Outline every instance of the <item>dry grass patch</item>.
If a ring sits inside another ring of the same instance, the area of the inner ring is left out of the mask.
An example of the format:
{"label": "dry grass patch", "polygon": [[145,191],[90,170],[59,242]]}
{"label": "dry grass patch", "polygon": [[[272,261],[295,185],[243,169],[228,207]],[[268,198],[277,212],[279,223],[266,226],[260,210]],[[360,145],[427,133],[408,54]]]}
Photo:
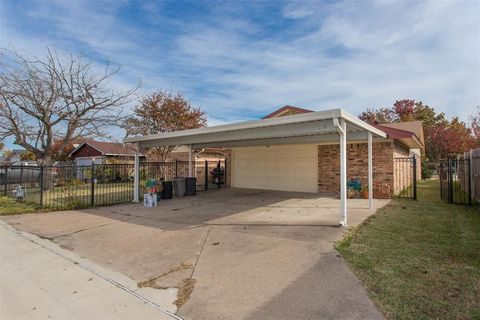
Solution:
{"label": "dry grass patch", "polygon": [[160,275],[150,279],[137,283],[137,288],[149,287],[157,289],[165,289],[165,287],[157,284],[156,282],[160,279],[175,272],[192,268],[192,264],[188,263],[182,262],[179,266],[175,267],[164,273],[160,274]]}
{"label": "dry grass patch", "polygon": [[184,279],[182,284],[179,289],[177,296],[177,300],[173,303],[177,305],[178,309],[179,308],[187,302],[194,289],[196,282],[196,280],[192,278],[188,278]]}

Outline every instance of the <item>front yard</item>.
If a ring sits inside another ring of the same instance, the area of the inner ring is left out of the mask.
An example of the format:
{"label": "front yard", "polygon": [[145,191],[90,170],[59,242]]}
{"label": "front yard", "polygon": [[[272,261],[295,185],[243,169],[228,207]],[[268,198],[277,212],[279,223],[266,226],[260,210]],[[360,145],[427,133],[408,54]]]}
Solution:
{"label": "front yard", "polygon": [[40,209],[38,205],[30,202],[17,202],[15,198],[11,197],[5,197],[1,196],[0,199],[0,216],[5,215],[12,215],[26,213],[30,213],[38,211]]}
{"label": "front yard", "polygon": [[480,319],[480,208],[446,204],[439,199],[439,181],[427,181],[418,184],[419,201],[403,200],[395,200],[365,221],[341,241],[337,243],[336,247],[366,288],[371,297],[389,319]]}

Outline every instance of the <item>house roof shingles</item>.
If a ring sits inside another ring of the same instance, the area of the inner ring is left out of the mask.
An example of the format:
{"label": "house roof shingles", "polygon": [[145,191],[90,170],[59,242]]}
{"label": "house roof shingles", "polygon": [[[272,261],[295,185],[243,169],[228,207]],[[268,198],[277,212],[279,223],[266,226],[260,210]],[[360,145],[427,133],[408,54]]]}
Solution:
{"label": "house roof shingles", "polygon": [[101,152],[104,155],[126,155],[131,156],[135,155],[135,149],[133,145],[123,144],[124,143],[109,142],[90,140],[86,140],[70,153],[70,157],[71,156],[81,149],[83,145],[87,144]]}

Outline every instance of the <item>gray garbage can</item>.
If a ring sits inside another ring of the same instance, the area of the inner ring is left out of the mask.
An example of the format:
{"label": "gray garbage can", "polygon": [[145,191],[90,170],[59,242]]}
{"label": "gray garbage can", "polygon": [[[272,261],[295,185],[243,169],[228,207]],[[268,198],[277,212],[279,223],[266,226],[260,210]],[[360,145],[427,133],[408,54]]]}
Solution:
{"label": "gray garbage can", "polygon": [[174,191],[175,196],[177,196],[181,197],[185,196],[186,190],[186,179],[183,177],[178,177],[173,179]]}

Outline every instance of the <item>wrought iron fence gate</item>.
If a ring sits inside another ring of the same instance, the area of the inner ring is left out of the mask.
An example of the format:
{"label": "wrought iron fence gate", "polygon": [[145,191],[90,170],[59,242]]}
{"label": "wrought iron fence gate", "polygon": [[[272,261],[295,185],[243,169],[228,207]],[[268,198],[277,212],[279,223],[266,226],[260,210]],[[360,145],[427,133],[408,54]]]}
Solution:
{"label": "wrought iron fence gate", "polygon": [[440,179],[440,187],[441,199],[453,204],[465,204],[472,205],[471,175],[470,159],[466,158],[464,159],[451,159],[441,160],[438,165],[438,172]]}
{"label": "wrought iron fence gate", "polygon": [[[89,166],[66,165],[46,166],[0,166],[0,196],[15,196],[14,192],[19,185],[25,191],[24,200],[35,203],[44,208],[59,209],[72,209],[132,202],[134,194],[134,165],[130,163],[122,164],[93,164]],[[171,180],[176,177],[186,177],[188,173],[188,161],[176,161],[172,162],[140,162],[140,171],[139,196],[143,196],[145,189],[144,182],[151,179],[160,180]],[[226,185],[225,173],[227,164],[225,160],[219,161],[192,161],[192,175],[197,177],[197,190],[207,190],[211,188],[219,188]]]}

